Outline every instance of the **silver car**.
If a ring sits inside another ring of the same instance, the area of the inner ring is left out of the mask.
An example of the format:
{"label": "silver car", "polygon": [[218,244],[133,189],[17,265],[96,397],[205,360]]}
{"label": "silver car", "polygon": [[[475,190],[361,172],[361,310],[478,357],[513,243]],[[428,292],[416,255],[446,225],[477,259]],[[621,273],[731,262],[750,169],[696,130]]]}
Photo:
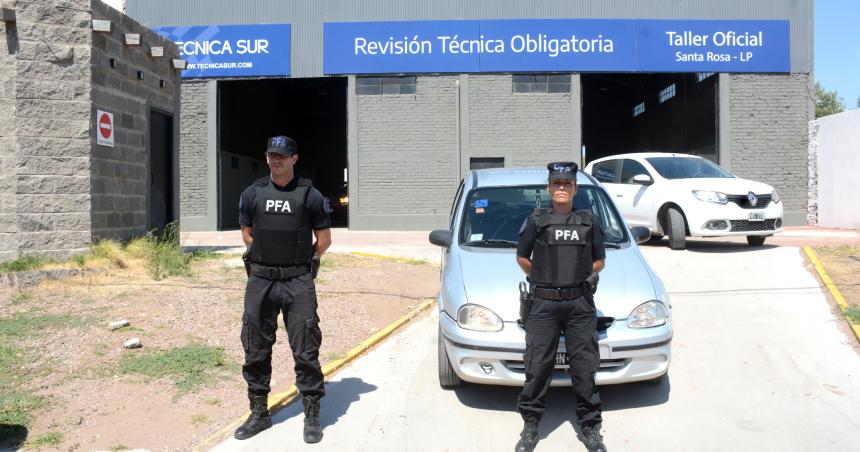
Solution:
{"label": "silver car", "polygon": [[[439,313],[438,355],[439,379],[443,388],[459,386],[463,381],[484,384],[522,386],[525,380],[523,353],[525,346],[525,332],[518,324],[519,298],[518,283],[526,279],[515,258],[519,230],[525,219],[536,207],[551,207],[547,186],[547,169],[529,168],[515,169],[508,168],[471,171],[459,186],[449,219],[449,229],[430,232],[430,242],[443,248],[441,285],[438,299]],[[598,320],[600,368],[596,376],[598,385],[643,381],[660,382],[666,377],[671,357],[672,321],[670,300],[662,282],[649,266],[637,246],[650,237],[649,231],[642,227],[628,228],[604,189],[589,175],[580,171],[577,175],[578,190],[574,199],[574,208],[591,210],[603,230],[606,246],[606,267],[600,274],[599,288],[595,298]],[[560,340],[552,386],[571,385],[564,351],[564,341]]]}

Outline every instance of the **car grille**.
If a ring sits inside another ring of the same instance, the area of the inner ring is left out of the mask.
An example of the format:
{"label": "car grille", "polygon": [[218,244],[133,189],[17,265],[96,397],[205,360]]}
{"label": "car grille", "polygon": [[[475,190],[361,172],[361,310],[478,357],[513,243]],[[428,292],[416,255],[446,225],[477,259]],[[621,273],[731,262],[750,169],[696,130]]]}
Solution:
{"label": "car grille", "polygon": [[[600,370],[605,371],[613,371],[625,366],[630,362],[631,358],[622,358],[620,359],[609,359],[600,361]],[[566,362],[565,355],[561,353],[556,355],[556,360],[554,368],[555,371],[566,371],[570,368]],[[503,361],[503,365],[510,370],[517,372],[524,372],[524,363],[521,361]]]}
{"label": "car grille", "polygon": [[755,196],[758,198],[755,206],[751,205],[746,195],[727,195],[728,201],[735,203],[742,208],[747,209],[760,208],[764,208],[771,202],[772,196],[771,194],[764,194],[760,195],[756,194]]}
{"label": "car grille", "polygon": [[765,231],[771,231],[775,230],[775,219],[767,219],[763,221],[735,220],[731,220],[731,232],[742,232]]}

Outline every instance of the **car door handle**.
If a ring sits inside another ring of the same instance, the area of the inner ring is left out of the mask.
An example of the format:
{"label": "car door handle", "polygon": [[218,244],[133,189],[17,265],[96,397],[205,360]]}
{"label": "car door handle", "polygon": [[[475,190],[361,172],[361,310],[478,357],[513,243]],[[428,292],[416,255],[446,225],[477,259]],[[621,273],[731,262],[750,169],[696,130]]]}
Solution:
{"label": "car door handle", "polygon": [[616,194],[616,197],[623,197],[623,194]]}

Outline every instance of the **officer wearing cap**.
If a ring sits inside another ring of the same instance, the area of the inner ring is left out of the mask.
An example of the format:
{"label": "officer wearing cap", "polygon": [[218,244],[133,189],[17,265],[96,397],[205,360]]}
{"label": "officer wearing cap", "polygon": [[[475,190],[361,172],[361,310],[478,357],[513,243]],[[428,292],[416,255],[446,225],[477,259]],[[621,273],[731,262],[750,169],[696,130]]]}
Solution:
{"label": "officer wearing cap", "polygon": [[239,219],[243,239],[247,247],[248,279],[245,293],[241,340],[245,353],[243,375],[247,383],[251,414],[244,424],[233,435],[238,439],[247,439],[272,426],[267,404],[270,388],[272,348],[276,338],[278,312],[282,312],[290,346],[295,363],[296,383],[304,405],[304,442],[315,443],[323,439],[319,422],[320,398],[324,395],[323,376],[318,358],[321,339],[313,274],[321,256],[331,244],[330,209],[327,199],[305,179],[295,177],[294,168],[299,158],[295,141],[285,136],[276,136],[269,139],[265,155],[271,174],[256,181],[242,193],[239,206]]}
{"label": "officer wearing cap", "polygon": [[545,409],[545,400],[554,369],[560,334],[564,334],[565,350],[569,364],[576,404],[575,408],[581,432],[581,439],[590,451],[606,451],[600,432],[602,404],[594,382],[600,360],[597,342],[596,313],[593,295],[597,285],[597,274],[605,266],[605,251],[602,231],[588,210],[573,210],[573,199],[576,192],[577,164],[570,162],[555,162],[549,164],[548,190],[552,201],[552,208],[539,208],[527,217],[521,229],[516,260],[527,276],[531,301],[523,321],[526,334],[526,349],[523,356],[526,378],[524,387],[518,398],[517,408],[526,423],[515,451],[531,452],[538,442],[538,424]]}

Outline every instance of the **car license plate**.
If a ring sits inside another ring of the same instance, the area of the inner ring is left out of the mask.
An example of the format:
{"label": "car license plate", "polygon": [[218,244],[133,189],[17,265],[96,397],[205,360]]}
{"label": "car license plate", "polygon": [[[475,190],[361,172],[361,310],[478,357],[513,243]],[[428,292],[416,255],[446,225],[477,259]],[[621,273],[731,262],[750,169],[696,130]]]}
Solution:
{"label": "car license plate", "polygon": [[567,365],[567,363],[566,354],[562,352],[559,352],[556,354],[555,365],[559,366],[566,365]]}
{"label": "car license plate", "polygon": [[750,212],[749,215],[749,220],[752,221],[764,221],[765,219],[765,215],[763,211],[759,211],[757,212]]}

